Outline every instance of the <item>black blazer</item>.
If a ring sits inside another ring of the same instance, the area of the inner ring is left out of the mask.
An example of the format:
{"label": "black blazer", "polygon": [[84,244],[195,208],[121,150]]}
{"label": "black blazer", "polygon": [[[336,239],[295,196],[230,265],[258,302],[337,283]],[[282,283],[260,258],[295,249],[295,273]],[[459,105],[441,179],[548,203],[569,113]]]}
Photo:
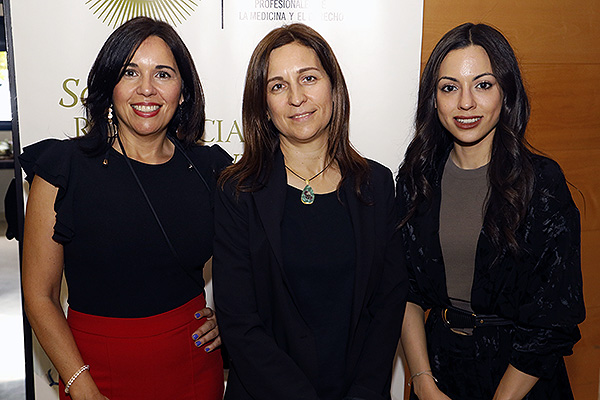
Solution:
{"label": "black blazer", "polygon": [[[312,316],[300,314],[283,269],[280,225],[283,216],[287,182],[282,153],[278,151],[269,177],[261,189],[251,193],[235,193],[234,183],[230,182],[216,194],[215,213],[215,239],[213,269],[215,303],[221,335],[231,357],[231,366],[225,399],[263,399],[268,400],[319,399],[312,384],[317,378],[317,357],[315,343],[319,338],[314,336],[305,321]],[[355,275],[355,283],[344,387],[348,397],[359,399],[388,400],[392,364],[401,329],[408,286],[400,235],[395,226],[394,186],[391,171],[371,160],[370,182],[363,190],[371,205],[360,201],[347,182],[341,189],[355,232],[357,261]]]}
{"label": "black blazer", "polygon": [[[474,275],[471,294],[471,304],[475,313],[499,315],[514,322],[514,328],[506,329],[511,337],[501,340],[494,336],[497,330],[479,329],[474,335],[476,358],[480,361],[476,367],[482,369],[479,379],[483,387],[483,377],[489,377],[492,394],[509,363],[521,371],[542,378],[526,399],[569,398],[556,393],[565,390],[569,392],[568,384],[557,377],[566,375],[563,356],[572,354],[573,345],[581,338],[577,325],[585,319],[580,261],[580,218],[559,165],[551,159],[531,154],[535,177],[534,193],[523,224],[516,232],[524,254],[518,257],[496,251],[486,231],[482,229],[477,245]],[[450,306],[446,285],[445,268],[439,236],[441,189],[441,174],[449,153],[437,165],[437,175],[429,177],[432,184],[432,201],[420,203],[416,213],[403,228],[403,232],[410,286],[408,301],[419,305],[424,309]],[[397,187],[398,210],[404,216],[410,196],[405,180],[400,176]],[[437,379],[455,380],[460,371],[445,368],[435,371],[441,362],[431,362]],[[429,359],[435,356],[437,346],[446,349],[448,345],[431,336],[427,325]]]}

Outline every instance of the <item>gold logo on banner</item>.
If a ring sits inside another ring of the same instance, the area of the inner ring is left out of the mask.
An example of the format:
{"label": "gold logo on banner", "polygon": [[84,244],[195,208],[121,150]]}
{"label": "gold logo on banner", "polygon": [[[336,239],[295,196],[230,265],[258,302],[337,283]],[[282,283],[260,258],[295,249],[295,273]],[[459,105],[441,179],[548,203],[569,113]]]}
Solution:
{"label": "gold logo on banner", "polygon": [[190,16],[198,5],[196,0],[86,0],[86,4],[102,22],[114,28],[120,25],[130,19],[139,16],[145,16],[164,21],[175,25],[180,24]]}

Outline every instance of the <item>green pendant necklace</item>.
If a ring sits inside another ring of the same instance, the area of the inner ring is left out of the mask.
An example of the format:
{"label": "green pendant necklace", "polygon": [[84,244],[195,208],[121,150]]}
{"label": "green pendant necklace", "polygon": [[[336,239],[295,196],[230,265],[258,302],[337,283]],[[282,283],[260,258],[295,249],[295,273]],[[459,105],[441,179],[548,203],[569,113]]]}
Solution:
{"label": "green pendant necklace", "polygon": [[295,172],[284,163],[286,169],[287,169],[294,175],[304,181],[306,185],[302,191],[300,200],[304,204],[309,205],[313,203],[315,199],[314,189],[310,185],[310,181],[311,181],[323,173],[330,166],[333,161],[333,158],[325,167],[325,168],[318,173],[312,177],[308,179],[301,176]]}

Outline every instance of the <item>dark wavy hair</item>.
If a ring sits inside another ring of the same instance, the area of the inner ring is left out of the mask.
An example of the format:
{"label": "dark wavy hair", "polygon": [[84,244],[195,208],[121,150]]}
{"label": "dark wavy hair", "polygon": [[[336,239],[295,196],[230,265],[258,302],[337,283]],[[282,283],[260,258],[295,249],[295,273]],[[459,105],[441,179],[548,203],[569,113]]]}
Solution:
{"label": "dark wavy hair", "polygon": [[235,180],[237,191],[254,191],[260,188],[271,171],[273,159],[279,145],[279,133],[273,123],[267,116],[267,75],[270,55],[273,50],[291,43],[298,43],[314,50],[331,82],[332,90],[333,107],[329,130],[327,149],[328,160],[337,160],[343,182],[351,174],[354,178],[354,189],[361,198],[361,185],[366,182],[369,167],[367,161],[356,152],[349,140],[349,120],[350,104],[348,91],[342,71],[331,47],[315,30],[303,24],[296,23],[274,29],[259,42],[252,55],[248,66],[243,97],[242,118],[245,143],[244,151],[240,161],[224,170],[220,177],[221,186],[229,179]]}
{"label": "dark wavy hair", "polygon": [[515,233],[525,217],[533,192],[534,174],[531,158],[531,147],[524,136],[530,113],[530,107],[515,54],[506,38],[496,28],[483,24],[466,23],[448,31],[436,45],[426,64],[421,77],[416,118],[416,132],[406,152],[405,158],[399,169],[398,179],[406,184],[409,194],[407,214],[402,217],[401,225],[405,224],[414,214],[421,203],[430,201],[432,197],[432,183],[440,179],[442,171],[440,164],[454,141],[451,134],[443,128],[435,109],[436,87],[441,63],[449,52],[471,46],[480,46],[486,51],[491,63],[492,70],[502,90],[503,96],[502,106],[492,145],[491,159],[488,168],[489,188],[484,225],[484,229],[497,249],[501,251],[506,250],[513,254],[519,254],[519,244]]}
{"label": "dark wavy hair", "polygon": [[199,77],[190,53],[180,37],[170,25],[164,22],[145,17],[137,17],[126,22],[118,28],[109,36],[99,53],[88,75],[88,93],[84,103],[86,114],[90,128],[85,136],[87,145],[85,149],[94,154],[105,151],[112,144],[109,138],[107,114],[109,107],[112,103],[113,90],[124,74],[125,68],[130,62],[142,42],[151,36],[159,37],[165,42],[172,52],[182,79],[182,90],[183,102],[177,109],[167,128],[168,134],[175,136],[182,140],[184,144],[189,145],[199,140],[204,133],[205,117],[205,105],[204,96]]}

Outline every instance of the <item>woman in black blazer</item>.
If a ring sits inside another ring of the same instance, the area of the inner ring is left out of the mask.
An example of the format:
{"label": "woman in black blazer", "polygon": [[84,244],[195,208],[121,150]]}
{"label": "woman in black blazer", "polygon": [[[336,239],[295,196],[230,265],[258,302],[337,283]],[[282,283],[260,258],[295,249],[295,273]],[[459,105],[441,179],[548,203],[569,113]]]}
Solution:
{"label": "woman in black blazer", "polygon": [[225,170],[221,177],[221,189],[216,198],[216,234],[213,265],[215,299],[221,334],[232,358],[225,399],[388,399],[392,363],[400,332],[407,291],[407,281],[400,238],[395,228],[394,186],[391,172],[381,165],[363,158],[351,147],[348,137],[349,98],[342,72],[329,45],[317,32],[301,23],[274,29],[256,47],[249,64],[243,101],[243,123],[246,143],[243,156],[239,162]]}
{"label": "woman in black blazer", "polygon": [[563,357],[569,355],[580,336],[578,325],[585,318],[580,261],[580,225],[579,214],[559,165],[554,161],[531,151],[525,136],[530,110],[518,63],[510,44],[499,31],[487,25],[467,23],[452,29],[436,45],[423,71],[420,85],[415,134],[399,172],[397,190],[410,286],[402,336],[402,343],[411,377],[411,399],[466,400],[492,399],[559,400],[573,399]]}

